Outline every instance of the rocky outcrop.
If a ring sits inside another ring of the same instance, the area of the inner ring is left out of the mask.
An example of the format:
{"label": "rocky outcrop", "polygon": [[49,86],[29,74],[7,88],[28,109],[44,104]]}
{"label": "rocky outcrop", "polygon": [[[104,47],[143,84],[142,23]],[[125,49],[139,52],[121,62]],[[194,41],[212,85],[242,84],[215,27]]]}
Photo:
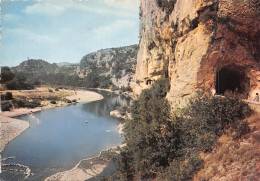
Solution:
{"label": "rocky outcrop", "polygon": [[134,90],[137,95],[141,90],[150,86],[149,84],[161,77],[169,78],[171,86],[169,91],[167,97],[175,107],[183,107],[187,102],[187,100],[195,95],[197,91],[223,93],[229,90],[238,92],[242,98],[253,98],[256,92],[260,92],[260,47],[260,26],[259,1],[255,0],[250,1],[236,0],[170,0],[166,1],[160,0],[141,0],[140,17],[140,41],[138,54],[135,80],[136,84]]}
{"label": "rocky outcrop", "polygon": [[88,54],[83,57],[80,63],[80,72],[81,76],[84,76],[91,72],[95,72],[99,74],[100,75],[110,76],[112,77],[112,81],[115,85],[119,87],[124,86],[128,86],[128,84],[131,80],[135,72],[136,66],[136,60],[138,48],[138,45],[130,45],[132,46],[128,46],[117,48],[111,48],[99,50],[99,51]]}

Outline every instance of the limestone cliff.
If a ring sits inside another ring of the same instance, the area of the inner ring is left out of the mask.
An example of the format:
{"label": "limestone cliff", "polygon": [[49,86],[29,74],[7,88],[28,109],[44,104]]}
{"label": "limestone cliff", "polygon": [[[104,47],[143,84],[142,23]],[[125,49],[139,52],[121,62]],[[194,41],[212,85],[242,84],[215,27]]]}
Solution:
{"label": "limestone cliff", "polygon": [[138,47],[138,45],[130,45],[132,46],[128,46],[116,48],[112,48],[104,49],[85,55],[80,62],[80,72],[81,76],[85,76],[89,73],[91,72],[95,72],[101,75],[110,76],[112,77],[112,82],[118,87],[124,86],[126,87],[131,80],[135,72],[136,66],[136,59]]}
{"label": "limestone cliff", "polygon": [[140,13],[140,40],[135,79],[137,84],[134,90],[137,94],[155,80],[163,76],[168,77],[172,86],[166,97],[172,102],[173,106],[181,106],[185,105],[188,99],[194,95],[197,90],[201,90],[205,92],[215,91],[220,94],[228,90],[234,91],[236,90],[240,93],[241,97],[253,97],[256,92],[260,92],[260,12],[260,2],[256,0],[151,0],[141,0]]}

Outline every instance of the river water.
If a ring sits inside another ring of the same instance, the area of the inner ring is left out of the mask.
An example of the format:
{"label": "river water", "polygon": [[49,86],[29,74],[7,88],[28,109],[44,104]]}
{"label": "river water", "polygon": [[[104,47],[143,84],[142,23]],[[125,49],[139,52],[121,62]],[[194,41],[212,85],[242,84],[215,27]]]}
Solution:
{"label": "river water", "polygon": [[[123,96],[113,94],[100,91],[104,98],[105,99],[83,104],[78,104],[41,111],[30,115],[19,117],[19,119],[30,121],[31,125],[26,131],[12,141],[8,145],[2,154],[2,158],[14,156],[17,157],[4,162],[7,163],[16,163],[28,166],[32,170],[33,175],[29,177],[29,180],[42,180],[48,176],[60,171],[66,170],[76,165],[81,159],[97,156],[101,151],[122,143],[123,139],[118,132],[118,128],[119,122],[114,118],[109,116],[109,112],[115,109],[116,106],[129,105],[130,99]],[[1,174],[1,179],[6,180],[23,180],[24,176],[23,174],[18,172],[10,173],[10,171],[6,171]],[[84,122],[88,119],[88,123]]]}

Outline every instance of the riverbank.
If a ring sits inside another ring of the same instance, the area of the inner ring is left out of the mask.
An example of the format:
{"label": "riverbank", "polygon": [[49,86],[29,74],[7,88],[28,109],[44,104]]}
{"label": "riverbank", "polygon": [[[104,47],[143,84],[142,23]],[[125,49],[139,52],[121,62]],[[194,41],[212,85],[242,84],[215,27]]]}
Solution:
{"label": "riverbank", "polygon": [[11,118],[4,116],[0,115],[0,119],[1,121],[0,125],[1,129],[1,136],[0,153],[1,153],[10,141],[11,141],[16,137],[18,136],[23,132],[30,127],[30,126],[29,122],[24,121],[17,119]]}
{"label": "riverbank", "polygon": [[51,96],[60,98],[56,102],[56,104],[52,104],[51,101],[45,101],[47,100],[41,101],[42,107],[30,108],[15,108],[10,111],[6,111],[0,112],[0,122],[1,126],[0,131],[1,129],[0,136],[1,134],[0,154],[4,150],[8,143],[14,139],[31,126],[29,122],[28,122],[13,118],[15,117],[32,113],[40,111],[57,107],[70,105],[76,102],[69,102],[66,100],[75,100],[79,103],[85,103],[99,100],[103,99],[103,96],[95,92],[82,90],[66,90],[64,89],[57,91],[50,92],[50,87],[40,87],[34,90],[10,90],[2,92],[3,94],[6,92],[11,92],[14,98],[26,97],[28,100],[40,97],[46,97]]}
{"label": "riverbank", "polygon": [[[61,172],[59,172],[45,179],[45,181],[65,181],[63,180],[70,181],[76,181],[74,180],[80,181],[84,181],[90,179],[99,175],[101,178],[100,173],[102,176],[102,174],[111,162],[111,158],[112,158],[120,153],[120,149],[124,146],[125,146],[123,143],[122,145],[113,147],[103,151],[101,151],[99,155],[95,157],[91,158],[85,159],[80,160],[76,166],[69,170]],[[111,173],[108,172],[113,172],[113,170],[107,170],[108,173],[104,173],[103,177],[104,176]]]}

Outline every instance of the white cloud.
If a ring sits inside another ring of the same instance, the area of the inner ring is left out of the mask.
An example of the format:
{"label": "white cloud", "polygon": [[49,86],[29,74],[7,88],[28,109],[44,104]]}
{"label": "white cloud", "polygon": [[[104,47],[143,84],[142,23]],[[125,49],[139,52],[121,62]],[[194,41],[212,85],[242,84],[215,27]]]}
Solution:
{"label": "white cloud", "polygon": [[24,11],[25,13],[30,14],[44,14],[51,15],[56,16],[54,15],[59,15],[65,12],[66,9],[62,6],[59,5],[55,3],[43,2],[44,3],[39,2],[41,3],[37,3],[31,6],[26,7],[26,9]]}
{"label": "white cloud", "polygon": [[[108,15],[114,15],[128,17],[135,17],[138,12],[138,8],[136,7],[138,0],[125,0],[121,1],[115,0],[107,0],[103,1],[109,6],[107,7],[94,7],[87,4],[86,5],[87,0],[79,1],[80,0],[76,1],[69,0],[63,1],[57,1],[57,0],[52,2],[50,1],[46,1],[46,2],[39,0],[40,1],[35,4],[31,6],[26,7],[26,8],[23,12],[27,13],[28,14],[43,14],[52,16],[59,15],[60,15],[68,10],[72,10],[70,9],[77,10],[91,12],[99,14]],[[124,11],[124,9],[128,9],[128,11]],[[113,9],[110,8],[117,8],[117,10]]]}
{"label": "white cloud", "polygon": [[17,37],[23,37],[27,41],[36,42],[34,43],[48,44],[52,44],[57,42],[58,41],[54,38],[48,37],[50,36],[38,34],[26,29],[22,28],[8,28],[4,30],[7,32],[2,32],[6,35],[4,36]]}
{"label": "white cloud", "polygon": [[14,14],[4,14],[3,17],[3,21],[8,22],[15,22],[19,21],[20,17]]}

